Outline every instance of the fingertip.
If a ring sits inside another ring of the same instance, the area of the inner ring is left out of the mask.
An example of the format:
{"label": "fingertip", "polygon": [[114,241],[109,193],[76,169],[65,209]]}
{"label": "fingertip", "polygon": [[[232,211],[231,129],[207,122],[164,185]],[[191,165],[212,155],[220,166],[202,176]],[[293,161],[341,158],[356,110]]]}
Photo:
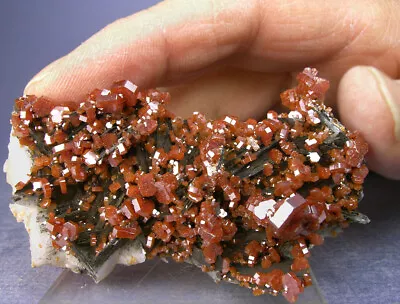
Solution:
{"label": "fingertip", "polygon": [[26,95],[41,95],[42,90],[41,87],[48,85],[49,81],[50,80],[55,78],[51,76],[51,73],[50,68],[59,60],[57,60],[41,70],[26,84],[23,94]]}
{"label": "fingertip", "polygon": [[[71,64],[71,60],[69,60],[66,56],[62,57],[48,65],[35,75],[27,84],[24,89],[23,95],[29,95],[44,96],[56,103],[75,99],[75,93],[80,91],[80,84],[82,84],[82,79],[75,84],[71,83],[84,75],[77,74],[77,70],[74,70],[75,64]],[[73,76],[75,73],[75,77],[66,77],[70,72]]]}
{"label": "fingertip", "polygon": [[350,130],[359,130],[369,144],[370,150],[368,154],[368,164],[371,169],[386,177],[396,179],[400,179],[400,84],[387,76],[375,68],[366,66],[358,66],[349,70],[343,77],[339,85],[338,92],[338,106],[340,115],[343,122]]}
{"label": "fingertip", "polygon": [[37,86],[42,81],[46,78],[45,75],[45,73],[39,72],[28,82],[24,89],[23,95],[32,95],[35,90],[35,86]]}

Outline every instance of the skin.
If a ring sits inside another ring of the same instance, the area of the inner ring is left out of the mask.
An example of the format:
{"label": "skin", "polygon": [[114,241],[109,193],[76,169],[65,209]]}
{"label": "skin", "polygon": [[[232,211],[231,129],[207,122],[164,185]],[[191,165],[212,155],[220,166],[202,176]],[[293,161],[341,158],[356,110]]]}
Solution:
{"label": "skin", "polygon": [[368,158],[370,168],[389,178],[400,179],[400,79],[400,50],[400,20],[397,14],[400,10],[400,2],[396,0],[326,0],[322,1],[290,0],[168,0],[148,9],[114,22],[93,36],[69,54],[46,67],[28,83],[24,93],[48,97],[55,103],[66,100],[78,101],[94,88],[107,88],[116,80],[128,79],[142,87],[162,87],[171,92],[173,101],[169,108],[179,115],[187,116],[194,111],[200,111],[212,118],[225,114],[236,115],[243,119],[251,116],[259,118],[279,102],[279,92],[295,84],[295,75],[306,66],[317,67],[321,76],[331,81],[331,87],[326,102],[337,111],[342,121],[348,128],[360,131],[371,146]]}

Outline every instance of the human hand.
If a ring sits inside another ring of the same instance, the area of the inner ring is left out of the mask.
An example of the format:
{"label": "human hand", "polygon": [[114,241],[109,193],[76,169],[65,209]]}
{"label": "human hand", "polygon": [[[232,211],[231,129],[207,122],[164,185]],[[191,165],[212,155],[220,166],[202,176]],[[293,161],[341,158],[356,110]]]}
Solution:
{"label": "human hand", "polygon": [[117,21],[103,29],[68,55],[52,63],[35,76],[25,89],[25,94],[43,95],[54,101],[79,100],[92,89],[107,87],[115,80],[128,79],[143,87],[165,87],[173,96],[170,109],[179,115],[185,116],[194,111],[200,111],[212,118],[224,114],[237,115],[242,118],[261,116],[278,102],[280,92],[293,85],[295,75],[306,66],[317,67],[321,76],[331,81],[331,89],[326,102],[339,111],[341,121],[349,128],[360,130],[370,145],[369,162],[370,168],[387,177],[400,178],[400,80],[392,80],[400,78],[400,20],[396,17],[400,7],[399,1],[337,0],[320,1],[288,0],[259,1],[255,0],[168,0],[149,9]]}

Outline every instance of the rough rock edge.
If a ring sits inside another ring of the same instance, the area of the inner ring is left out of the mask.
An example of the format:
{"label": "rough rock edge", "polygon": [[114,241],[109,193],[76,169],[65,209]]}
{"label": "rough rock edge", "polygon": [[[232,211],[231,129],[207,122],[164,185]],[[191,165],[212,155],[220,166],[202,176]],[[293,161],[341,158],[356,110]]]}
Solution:
{"label": "rough rock edge", "polygon": [[[45,265],[50,265],[58,267],[67,268],[77,273],[86,271],[85,269],[76,257],[66,252],[55,250],[52,245],[50,233],[43,227],[44,219],[40,212],[40,209],[33,198],[24,198],[16,202],[10,204],[11,211],[18,222],[23,222],[29,235],[31,255],[31,263],[32,267],[37,267]],[[17,138],[10,134],[10,142],[8,146],[8,158],[4,164],[3,170],[6,174],[7,183],[11,184],[14,194],[16,183],[29,179],[29,174],[32,163],[30,152],[27,148],[20,145]],[[141,263],[146,260],[145,252],[140,243],[135,242],[118,249],[97,271],[96,281],[98,282],[105,278],[114,268],[118,264],[126,265],[128,266]]]}

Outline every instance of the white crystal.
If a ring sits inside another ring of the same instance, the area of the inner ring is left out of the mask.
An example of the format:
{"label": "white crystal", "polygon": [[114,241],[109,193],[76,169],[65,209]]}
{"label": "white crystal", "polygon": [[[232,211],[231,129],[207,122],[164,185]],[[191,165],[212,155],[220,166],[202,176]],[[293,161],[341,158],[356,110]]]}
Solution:
{"label": "white crystal", "polygon": [[64,150],[65,148],[65,144],[60,144],[58,145],[53,148],[53,152],[56,153]]}
{"label": "white crystal", "polygon": [[158,102],[150,102],[149,105],[150,109],[154,112],[155,112],[157,111],[159,106]]}
{"label": "white crystal", "polygon": [[258,151],[260,148],[259,144],[258,146],[258,141],[252,137],[248,137],[247,139],[247,143],[251,146],[254,151]]}
{"label": "white crystal", "polygon": [[236,195],[234,192],[231,192],[228,196],[230,200],[233,200],[238,197]]}
{"label": "white crystal", "polygon": [[87,151],[83,156],[85,160],[84,159],[85,164],[89,166],[96,165],[97,161],[99,157],[99,156],[92,151]]}
{"label": "white crystal", "polygon": [[318,153],[316,152],[310,152],[308,155],[309,158],[311,162],[316,163],[318,163],[320,159],[320,157]]}
{"label": "white crystal", "polygon": [[266,127],[264,131],[268,134],[268,133],[272,133],[272,129],[269,127],[267,127],[267,129]]}
{"label": "white crystal", "polygon": [[207,153],[207,155],[211,158],[215,156],[215,153],[213,151],[209,150]]}
{"label": "white crystal", "polygon": [[111,91],[107,89],[103,89],[101,92],[102,97],[103,96],[106,96],[110,94],[111,92]]}
{"label": "white crystal", "polygon": [[38,181],[36,181],[32,183],[33,189],[34,191],[38,190],[42,188],[42,182]]}
{"label": "white crystal", "polygon": [[286,221],[292,213],[294,209],[294,207],[286,200],[278,209],[270,219],[271,222],[279,229]]}
{"label": "white crystal", "polygon": [[301,120],[303,117],[301,113],[297,111],[291,111],[290,113],[289,111],[288,117],[292,119],[294,119]]}
{"label": "white crystal", "polygon": [[308,146],[311,146],[317,143],[317,140],[314,138],[310,139],[306,139],[305,142]]}
{"label": "white crystal", "polygon": [[225,218],[227,216],[227,212],[223,209],[221,208],[219,211],[219,212],[218,216],[222,218]]}
{"label": "white crystal", "polygon": [[149,249],[152,245],[153,241],[153,237],[149,236],[148,235],[146,245]]}
{"label": "white crystal", "polygon": [[79,120],[83,122],[87,122],[87,117],[86,116],[80,115],[79,118]]}
{"label": "white crystal", "polygon": [[173,166],[173,173],[174,175],[178,175],[179,173],[179,163],[176,161],[174,161]]}
{"label": "white crystal", "polygon": [[48,145],[52,144],[52,140],[50,136],[46,133],[44,137],[44,139],[47,145],[48,143]]}
{"label": "white crystal", "polygon": [[268,199],[270,200],[263,201],[258,204],[259,205],[255,207],[253,211],[256,216],[261,220],[265,219],[266,215],[270,216],[273,214],[274,210],[274,206],[276,203],[276,201],[272,199]]}
{"label": "white crystal", "polygon": [[126,149],[123,143],[119,143],[117,147],[121,155],[122,154],[127,151],[126,150]]}
{"label": "white crystal", "polygon": [[320,120],[316,115],[315,111],[311,110],[309,110],[308,113],[310,119],[313,124],[319,124],[321,121]]}
{"label": "white crystal", "polygon": [[20,118],[22,119],[26,119],[26,111],[20,111]]}
{"label": "white crystal", "polygon": [[68,107],[58,107],[60,106],[56,107],[50,112],[51,120],[55,123],[61,123],[63,118],[64,112],[68,112],[70,111]]}

